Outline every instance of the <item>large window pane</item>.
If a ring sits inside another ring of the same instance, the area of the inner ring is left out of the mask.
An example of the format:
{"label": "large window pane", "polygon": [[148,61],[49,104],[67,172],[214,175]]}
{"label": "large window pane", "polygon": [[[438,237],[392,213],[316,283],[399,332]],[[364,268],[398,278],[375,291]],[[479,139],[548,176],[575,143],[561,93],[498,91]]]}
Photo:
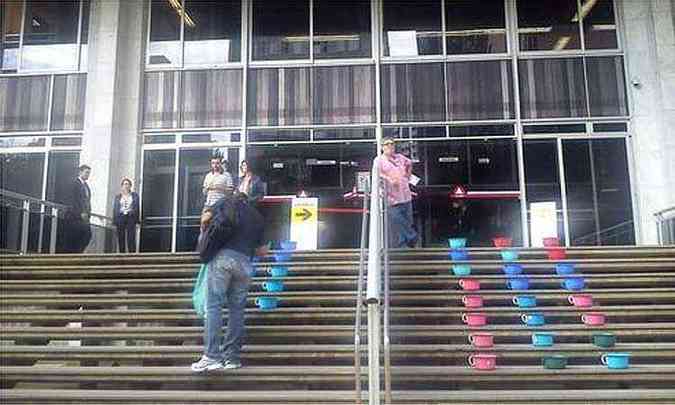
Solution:
{"label": "large window pane", "polygon": [[447,54],[501,53],[506,52],[506,30],[504,0],[481,0],[479,8],[474,0],[445,0]]}
{"label": "large window pane", "polygon": [[371,25],[370,0],[341,0],[339,1],[314,1],[314,35],[313,39],[314,57],[318,59],[329,58],[354,58],[371,56]]}
{"label": "large window pane", "polygon": [[87,70],[88,62],[88,34],[89,28],[90,6],[90,0],[83,0],[82,7],[82,24],[80,60],[80,70]]}
{"label": "large window pane", "polygon": [[228,62],[238,62],[241,58],[241,0],[228,1],[222,0],[217,1],[209,0],[186,0],[185,42],[184,60],[185,66],[196,65],[207,65],[222,64]]}
{"label": "large window pane", "polygon": [[581,11],[583,17],[584,35],[586,49],[614,49],[618,46],[617,41],[616,26],[613,0],[583,0]]}
{"label": "large window pane", "polygon": [[250,69],[248,77],[248,92],[247,107],[248,123],[254,125],[288,125],[309,124],[311,120],[310,89],[310,68],[267,68],[265,69]]}
{"label": "large window pane", "polygon": [[374,66],[341,66],[337,67],[314,67],[314,90],[313,94],[314,116],[314,123],[321,124],[363,123],[374,122],[375,112]]}
{"label": "large window pane", "polygon": [[428,63],[424,64],[390,64],[382,66],[382,116],[384,122],[436,121],[444,121],[446,113],[444,88],[445,90],[445,83],[442,63]]}
{"label": "large window pane", "polygon": [[175,159],[175,150],[168,151],[145,151],[144,155],[142,203],[142,215],[143,221],[141,237],[141,251],[171,251],[174,183]]}
{"label": "large window pane", "polygon": [[552,50],[557,51],[580,48],[579,16],[577,12],[577,0],[518,0],[517,4],[519,37],[520,49],[524,51],[535,50]]}
{"label": "large window pane", "polygon": [[80,2],[79,0],[65,0],[57,2],[42,0],[27,0],[24,27],[24,33],[22,53],[22,71],[33,70],[77,69],[78,65],[77,54],[78,47],[77,42]]}
{"label": "large window pane", "polygon": [[567,140],[563,142],[569,223],[571,245],[621,245],[634,243],[631,194],[625,145],[625,139],[607,139],[603,140]]}
{"label": "large window pane", "polygon": [[55,76],[54,81],[54,89],[52,107],[52,116],[51,125],[53,130],[81,130],[83,127],[87,76],[84,74],[77,74],[75,75],[65,75]]}
{"label": "large window pane", "polygon": [[447,76],[448,120],[506,119],[514,117],[511,61],[482,61],[480,62],[458,62],[446,64]]}
{"label": "large window pane", "polygon": [[587,57],[586,62],[590,108],[591,116],[628,116],[627,100],[624,76],[623,61],[621,56],[609,56],[607,57]]}
{"label": "large window pane", "polygon": [[[74,151],[51,151],[49,155],[46,196],[46,200],[68,205],[72,198],[70,191],[72,183],[78,174],[79,158],[80,152]],[[64,252],[67,245],[66,241],[69,236],[67,223],[62,220],[60,220],[57,229],[57,237],[56,248],[57,252]],[[43,249],[48,248],[50,241],[49,237],[51,228],[51,223],[47,220],[45,223],[46,227],[43,233]]]}
{"label": "large window pane", "polygon": [[309,59],[309,0],[301,0],[273,2],[261,0],[255,0],[253,4],[253,60],[262,60]]}
{"label": "large window pane", "polygon": [[27,76],[23,77],[4,77],[0,78],[0,131],[16,131],[47,130],[47,115],[49,100],[49,82],[50,80],[48,76]]}
{"label": "large window pane", "polygon": [[183,11],[180,1],[152,0],[151,5],[150,34],[150,39],[148,52],[149,56],[149,64],[154,65],[180,65],[181,61],[180,32],[181,20],[180,15],[182,15]]}
{"label": "large window pane", "polygon": [[[45,153],[23,153],[21,154],[0,154],[0,188],[37,198],[42,198],[43,173]],[[21,247],[22,230],[21,226],[23,217],[19,201],[10,200],[18,206],[10,207],[0,203],[0,249],[19,251]],[[29,235],[36,235],[39,231],[39,215],[30,214],[30,222]],[[38,238],[30,237],[29,251],[36,251]]]}
{"label": "large window pane", "polygon": [[413,2],[401,0],[383,0],[383,34],[384,56],[442,55],[441,19],[442,13],[440,0],[420,0]]}
{"label": "large window pane", "polygon": [[563,59],[535,59],[519,61],[520,96],[521,100],[521,113],[523,118],[543,118],[582,117],[587,116],[587,110],[583,67],[581,58],[565,58]]}
{"label": "large window pane", "polygon": [[242,109],[242,71],[238,69],[229,69],[227,70],[209,70],[189,71],[183,72],[183,127],[214,127],[237,126],[241,125]]}
{"label": "large window pane", "polygon": [[197,238],[199,234],[199,218],[205,199],[202,192],[202,187],[205,175],[210,171],[210,157],[219,156],[226,161],[225,168],[235,179],[237,175],[236,170],[238,163],[238,148],[219,148],[215,149],[181,150],[179,155],[178,200],[178,210],[177,251],[193,251],[196,246]]}
{"label": "large window pane", "polygon": [[17,68],[17,55],[19,44],[19,39],[21,28],[21,16],[23,4],[21,0],[7,0],[0,3],[0,70],[7,71],[15,71]]}
{"label": "large window pane", "polygon": [[144,89],[144,105],[143,118],[144,128],[172,128],[176,127],[178,122],[177,101],[177,92],[179,72],[173,71],[163,71],[159,72],[148,72],[145,74]]}

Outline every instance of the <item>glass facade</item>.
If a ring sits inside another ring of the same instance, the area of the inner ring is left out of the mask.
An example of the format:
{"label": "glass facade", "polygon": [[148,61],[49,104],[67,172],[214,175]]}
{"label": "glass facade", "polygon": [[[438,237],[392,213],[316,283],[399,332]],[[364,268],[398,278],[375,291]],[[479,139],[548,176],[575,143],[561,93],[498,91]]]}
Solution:
{"label": "glass facade", "polygon": [[[627,167],[610,181],[599,177],[601,149],[626,147],[629,115],[623,55],[614,1],[482,0],[479,8],[470,0],[343,0],[264,1],[150,0],[141,111],[143,148],[143,251],[189,250],[194,240],[194,201],[185,200],[206,170],[204,159],[218,149],[226,149],[232,175],[236,177],[238,160],[249,159],[267,184],[268,195],[287,195],[306,190],[320,197],[327,216],[341,217],[330,210],[352,206],[341,197],[352,188],[358,171],[367,170],[383,136],[393,136],[415,163],[415,172],[422,179],[414,209],[427,244],[438,243],[439,230],[457,208],[447,194],[458,184],[479,195],[468,204],[478,217],[493,218],[475,228],[484,236],[505,233],[528,245],[530,202],[555,202],[559,218],[559,235],[571,243],[618,243],[604,232],[632,216],[630,200],[612,212],[598,191],[588,192],[588,182],[631,185]],[[47,69],[51,72],[32,76],[0,75],[0,131],[72,131],[77,135],[83,128],[86,75],[74,73],[86,58],[89,1],[69,1],[58,11],[35,0],[2,3],[2,64],[6,72]],[[45,66],[31,57],[32,46],[65,50]],[[348,235],[324,241],[322,247],[348,246]],[[579,172],[569,164],[576,156],[591,169]],[[578,199],[598,201],[592,207],[576,205]],[[38,23],[54,21],[48,31]]]}

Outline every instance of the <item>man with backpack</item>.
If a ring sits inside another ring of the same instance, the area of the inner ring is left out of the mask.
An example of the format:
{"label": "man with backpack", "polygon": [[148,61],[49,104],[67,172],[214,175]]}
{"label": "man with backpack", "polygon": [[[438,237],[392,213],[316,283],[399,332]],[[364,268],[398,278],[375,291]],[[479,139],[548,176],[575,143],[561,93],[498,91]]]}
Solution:
{"label": "man with backpack", "polygon": [[[267,254],[267,246],[263,244],[264,221],[261,215],[247,203],[245,195],[236,194],[226,196],[204,211],[201,220],[201,232],[197,247],[202,263],[208,263],[206,313],[206,320],[204,328],[204,353],[200,360],[191,365],[192,372],[213,371],[223,369],[235,369],[241,367],[240,353],[245,333],[244,314],[253,269],[249,259],[254,255],[263,256]],[[228,317],[227,334],[222,348],[223,339],[222,328],[222,308],[225,304],[228,309]]]}

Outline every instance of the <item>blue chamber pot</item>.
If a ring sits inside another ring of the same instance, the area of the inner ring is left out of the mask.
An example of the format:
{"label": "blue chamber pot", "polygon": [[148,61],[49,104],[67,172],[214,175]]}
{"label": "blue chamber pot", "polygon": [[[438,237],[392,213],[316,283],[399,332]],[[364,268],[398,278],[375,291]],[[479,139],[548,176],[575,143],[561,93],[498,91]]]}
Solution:
{"label": "blue chamber pot", "polygon": [[280,280],[270,279],[270,280],[262,283],[262,287],[265,291],[270,292],[280,292],[284,290],[284,285],[282,281]]}
{"label": "blue chamber pot", "polygon": [[555,268],[556,274],[562,276],[574,274],[575,270],[575,268],[574,264],[570,263],[559,263],[555,265]]}
{"label": "blue chamber pot", "polygon": [[466,238],[449,238],[448,241],[449,247],[452,249],[460,249],[465,248],[467,240]]}
{"label": "blue chamber pot", "polygon": [[605,365],[610,369],[624,369],[629,368],[630,362],[630,353],[607,353],[601,356],[601,362]]}
{"label": "blue chamber pot", "polygon": [[459,276],[466,276],[471,274],[471,266],[467,265],[453,265],[452,267],[452,271],[454,275]]}
{"label": "blue chamber pot", "polygon": [[576,291],[583,290],[585,286],[585,282],[584,278],[580,277],[566,277],[561,283],[562,288],[567,289],[565,290]]}
{"label": "blue chamber pot", "polygon": [[536,297],[532,295],[521,295],[513,297],[512,302],[516,305],[521,308],[527,308],[536,307],[537,303]]}
{"label": "blue chamber pot", "polygon": [[297,249],[297,242],[295,241],[281,241],[280,244],[281,250],[288,251],[293,251]]}
{"label": "blue chamber pot", "polygon": [[287,267],[279,266],[273,266],[267,270],[267,274],[273,277],[284,277],[288,275],[289,271]]}
{"label": "blue chamber pot", "polygon": [[450,251],[450,259],[453,261],[465,261],[469,259],[468,252],[464,249],[454,249]]}
{"label": "blue chamber pot", "polygon": [[539,313],[530,313],[528,314],[522,314],[521,316],[521,320],[525,325],[530,326],[541,326],[545,324],[545,318],[543,314]]}
{"label": "blue chamber pot", "polygon": [[508,249],[506,250],[502,250],[500,253],[503,261],[509,262],[518,260],[519,254],[518,250]]}
{"label": "blue chamber pot", "polygon": [[529,288],[529,282],[528,278],[524,277],[512,277],[507,280],[507,287],[512,290],[528,290]]}
{"label": "blue chamber pot", "polygon": [[540,332],[536,332],[532,334],[532,345],[539,347],[543,347],[552,346],[554,343],[554,335],[550,333]]}
{"label": "blue chamber pot", "polygon": [[279,298],[277,297],[259,297],[255,299],[255,304],[262,310],[271,310],[278,307],[279,302]]}
{"label": "blue chamber pot", "polygon": [[522,274],[523,270],[522,266],[520,264],[516,264],[510,263],[512,264],[507,264],[503,266],[503,272],[509,276]]}

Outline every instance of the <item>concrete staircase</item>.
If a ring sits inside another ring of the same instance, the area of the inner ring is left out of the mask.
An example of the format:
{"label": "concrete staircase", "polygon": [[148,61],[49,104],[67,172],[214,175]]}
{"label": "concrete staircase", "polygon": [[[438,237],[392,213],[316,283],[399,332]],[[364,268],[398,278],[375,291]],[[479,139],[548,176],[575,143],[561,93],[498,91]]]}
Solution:
{"label": "concrete staircase", "polygon": [[[5,403],[107,403],[128,404],[245,403],[250,404],[355,403],[354,328],[358,251],[336,250],[309,253],[297,252],[289,263],[284,293],[266,293],[260,289],[271,261],[258,264],[247,311],[248,338],[243,352],[243,369],[200,375],[190,373],[189,364],[201,355],[201,323],[191,309],[190,294],[198,266],[194,254],[163,254],[79,256],[2,256],[0,288],[2,358],[0,399]],[[392,251],[391,341],[393,402],[411,404],[502,404],[675,403],[675,248],[635,248],[569,249],[570,260],[586,281],[585,294],[593,294],[593,308],[573,308],[543,250],[523,250],[520,261],[532,285],[528,292],[507,290],[498,249],[470,250],[471,277],[482,282],[479,292],[461,291],[445,250]],[[607,352],[631,352],[631,369],[609,370],[600,364],[600,356]],[[477,351],[497,354],[497,369],[489,371],[468,368],[467,357]],[[495,344],[491,349],[477,350],[466,341],[469,333],[478,331],[493,333]],[[593,332],[612,331],[619,340],[615,348],[601,349],[589,343]],[[552,353],[568,356],[569,366],[562,371],[542,368],[541,357]],[[532,347],[530,336],[533,330],[554,332],[556,343],[550,347]],[[471,329],[461,321],[462,313],[481,312],[488,316],[488,325]],[[280,296],[280,308],[263,312],[253,305],[256,296]],[[605,326],[586,326],[580,320],[581,312],[602,312],[608,317]],[[514,294],[537,295],[538,307],[530,309],[516,308],[511,301]],[[523,325],[520,316],[530,311],[544,313],[547,325],[534,328]],[[367,359],[366,318],[364,310],[361,354],[363,387],[367,388]],[[484,308],[464,309],[462,295],[482,295]]]}

